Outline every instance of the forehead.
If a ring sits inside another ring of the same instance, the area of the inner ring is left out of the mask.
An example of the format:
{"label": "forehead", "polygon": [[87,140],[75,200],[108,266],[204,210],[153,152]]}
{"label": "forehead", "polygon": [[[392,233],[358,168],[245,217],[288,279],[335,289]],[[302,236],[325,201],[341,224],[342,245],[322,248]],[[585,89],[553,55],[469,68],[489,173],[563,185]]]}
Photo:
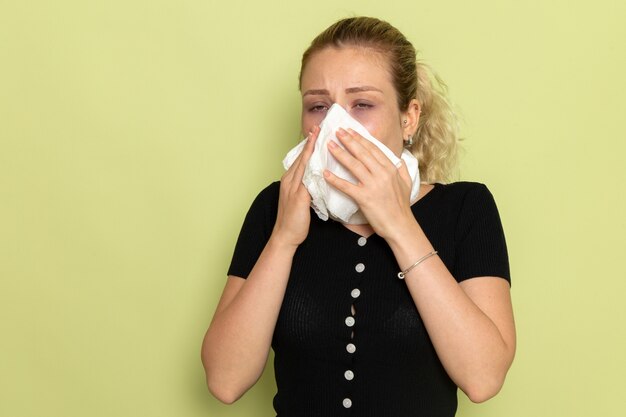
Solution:
{"label": "forehead", "polygon": [[372,48],[364,47],[327,47],[312,54],[302,72],[301,89],[323,87],[327,84],[353,85],[364,84],[377,84],[381,87],[391,86],[391,77],[387,57],[382,53]]}

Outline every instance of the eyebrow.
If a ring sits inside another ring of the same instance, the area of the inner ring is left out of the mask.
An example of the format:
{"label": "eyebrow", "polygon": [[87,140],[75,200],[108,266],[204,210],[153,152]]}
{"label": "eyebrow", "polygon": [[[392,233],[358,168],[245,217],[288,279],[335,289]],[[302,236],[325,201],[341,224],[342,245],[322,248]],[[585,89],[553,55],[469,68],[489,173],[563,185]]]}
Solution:
{"label": "eyebrow", "polygon": [[[357,87],[353,87],[345,89],[345,92],[348,94],[363,92],[374,91],[382,93],[382,90],[372,86],[361,86]],[[313,95],[322,95],[329,96],[330,94],[328,90],[322,89],[314,89],[308,90],[302,96]]]}

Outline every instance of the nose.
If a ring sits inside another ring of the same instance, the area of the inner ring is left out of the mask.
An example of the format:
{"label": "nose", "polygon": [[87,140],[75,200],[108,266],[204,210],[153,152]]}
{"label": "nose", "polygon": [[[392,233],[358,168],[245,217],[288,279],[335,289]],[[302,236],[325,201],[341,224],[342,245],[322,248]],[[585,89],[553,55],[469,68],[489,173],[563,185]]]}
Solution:
{"label": "nose", "polygon": [[347,100],[337,100],[336,102],[335,100],[333,104],[336,104],[344,109],[345,111],[349,112],[349,106],[347,102]]}

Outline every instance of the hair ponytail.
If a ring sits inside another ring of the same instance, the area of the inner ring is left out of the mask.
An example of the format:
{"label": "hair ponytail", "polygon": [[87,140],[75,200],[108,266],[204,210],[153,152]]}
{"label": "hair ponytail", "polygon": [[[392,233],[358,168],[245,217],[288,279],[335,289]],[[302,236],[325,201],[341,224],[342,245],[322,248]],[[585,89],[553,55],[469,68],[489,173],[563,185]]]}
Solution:
{"label": "hair ponytail", "polygon": [[411,150],[418,160],[420,165],[420,176],[422,181],[430,183],[435,182],[448,182],[457,178],[458,146],[458,120],[446,96],[447,86],[426,64],[418,61],[416,65],[417,91],[416,97],[421,106],[421,112],[418,127]]}

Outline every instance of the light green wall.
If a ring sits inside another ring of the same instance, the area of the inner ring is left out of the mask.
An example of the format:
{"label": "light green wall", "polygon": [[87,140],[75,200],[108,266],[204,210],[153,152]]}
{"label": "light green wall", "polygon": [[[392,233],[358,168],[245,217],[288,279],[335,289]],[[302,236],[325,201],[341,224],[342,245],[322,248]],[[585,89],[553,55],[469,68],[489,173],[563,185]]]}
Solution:
{"label": "light green wall", "polygon": [[452,97],[464,116],[465,155],[461,178],[487,183],[498,201],[509,244],[519,341],[517,358],[501,395],[486,404],[475,405],[462,398],[459,417],[556,417],[623,416],[626,363],[624,251],[626,247],[625,150],[626,3],[622,1],[392,1],[242,2],[137,0],[65,1],[0,2],[0,415],[10,417],[191,416],[270,416],[273,387],[271,371],[238,403],[227,407],[208,396],[199,357],[200,343],[225,279],[225,273],[243,216],[257,191],[281,174],[281,158],[299,137],[299,102],[296,82],[300,54],[314,35],[336,19],[360,13],[385,18],[404,31],[449,84]]}

